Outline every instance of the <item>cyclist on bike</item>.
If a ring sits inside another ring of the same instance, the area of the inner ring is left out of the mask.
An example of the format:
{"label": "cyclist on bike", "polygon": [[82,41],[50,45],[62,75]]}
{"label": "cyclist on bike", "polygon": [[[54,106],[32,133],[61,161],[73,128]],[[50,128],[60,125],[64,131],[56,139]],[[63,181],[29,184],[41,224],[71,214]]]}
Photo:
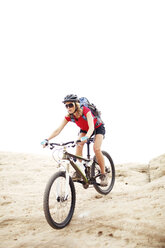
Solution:
{"label": "cyclist on bike", "polygon": [[[78,156],[82,156],[83,148],[84,144],[86,143],[87,139],[94,135],[95,135],[94,146],[94,151],[99,165],[101,170],[100,183],[101,186],[107,186],[108,184],[107,178],[105,172],[105,168],[104,159],[103,155],[101,151],[101,147],[103,139],[105,132],[105,128],[103,123],[98,124],[97,119],[93,115],[89,108],[83,106],[81,109],[77,95],[70,94],[65,97],[63,103],[64,103],[66,108],[67,108],[68,114],[63,120],[60,126],[51,134],[49,138],[45,139],[42,143],[44,148],[45,147],[47,142],[53,138],[60,134],[60,133],[69,121],[72,121],[72,118],[74,118],[74,123],[75,121],[76,125],[80,127],[80,131],[78,139],[82,141],[81,142],[76,148],[76,155]],[[74,174],[72,178],[79,176]],[[87,118],[83,118],[84,115]]]}

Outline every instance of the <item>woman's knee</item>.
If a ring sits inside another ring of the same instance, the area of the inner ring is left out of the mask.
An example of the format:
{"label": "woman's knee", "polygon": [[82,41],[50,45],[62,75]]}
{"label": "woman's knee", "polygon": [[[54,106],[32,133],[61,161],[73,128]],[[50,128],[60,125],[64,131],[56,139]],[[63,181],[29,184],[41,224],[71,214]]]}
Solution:
{"label": "woman's knee", "polygon": [[84,144],[79,143],[76,148],[77,151],[82,151],[84,146]]}
{"label": "woman's knee", "polygon": [[98,146],[94,145],[93,149],[95,154],[102,152],[101,151],[101,150],[100,146]]}

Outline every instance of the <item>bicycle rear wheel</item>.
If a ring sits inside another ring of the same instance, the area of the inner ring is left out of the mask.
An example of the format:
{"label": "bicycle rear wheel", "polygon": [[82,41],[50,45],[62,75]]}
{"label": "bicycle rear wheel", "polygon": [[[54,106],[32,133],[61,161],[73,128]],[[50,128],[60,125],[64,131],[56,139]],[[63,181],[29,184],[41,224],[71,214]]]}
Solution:
{"label": "bicycle rear wheel", "polygon": [[66,177],[66,173],[63,171],[61,171],[56,173],[52,176],[48,182],[44,193],[44,197],[43,206],[45,217],[48,223],[52,228],[61,229],[68,225],[72,218],[74,212],[75,206],[76,196],[74,184],[70,176],[69,179],[69,185],[67,182]]}
{"label": "bicycle rear wheel", "polygon": [[94,187],[98,193],[106,195],[107,194],[111,191],[114,185],[115,179],[115,169],[114,164],[112,159],[108,153],[104,151],[102,151],[104,157],[105,167],[105,172],[107,176],[108,180],[108,185],[105,187],[101,186],[100,184],[100,180],[99,176],[97,177],[100,173],[100,167],[97,161],[96,156],[94,156],[93,163],[91,167],[91,175],[92,177],[96,177],[96,182],[94,183]]}

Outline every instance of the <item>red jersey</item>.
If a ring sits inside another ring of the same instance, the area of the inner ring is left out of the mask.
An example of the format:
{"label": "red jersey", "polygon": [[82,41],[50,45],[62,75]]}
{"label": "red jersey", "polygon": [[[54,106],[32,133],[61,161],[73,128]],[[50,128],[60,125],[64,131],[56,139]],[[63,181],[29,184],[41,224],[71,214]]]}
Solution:
{"label": "red jersey", "polygon": [[[97,126],[96,122],[97,124],[97,119],[92,113],[90,109],[84,106],[83,107],[83,115],[81,116],[77,119],[74,117],[74,121],[78,127],[79,126],[82,130],[87,131],[88,131],[89,128],[88,123],[86,118],[87,118],[86,116],[89,111],[90,111],[93,117],[93,120],[95,129],[102,125],[102,123],[99,123]],[[70,116],[65,116],[65,119],[68,121],[72,121]]]}

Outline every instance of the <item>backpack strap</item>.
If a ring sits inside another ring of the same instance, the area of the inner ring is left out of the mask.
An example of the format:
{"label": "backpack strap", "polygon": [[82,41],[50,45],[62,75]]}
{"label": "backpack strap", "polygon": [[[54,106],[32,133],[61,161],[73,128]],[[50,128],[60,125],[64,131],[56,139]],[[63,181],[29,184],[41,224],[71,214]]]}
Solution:
{"label": "backpack strap", "polygon": [[[94,116],[93,114],[93,119],[97,119],[97,121],[95,125],[96,128],[99,124],[100,126],[100,123],[103,123],[100,117],[99,119],[99,116]],[[87,121],[87,117],[83,114],[82,115],[83,119]],[[92,112],[91,109],[90,111]]]}
{"label": "backpack strap", "polygon": [[87,121],[87,118],[84,114],[82,115],[83,119]]}
{"label": "backpack strap", "polygon": [[75,122],[75,119],[73,114],[70,114],[71,122]]}

